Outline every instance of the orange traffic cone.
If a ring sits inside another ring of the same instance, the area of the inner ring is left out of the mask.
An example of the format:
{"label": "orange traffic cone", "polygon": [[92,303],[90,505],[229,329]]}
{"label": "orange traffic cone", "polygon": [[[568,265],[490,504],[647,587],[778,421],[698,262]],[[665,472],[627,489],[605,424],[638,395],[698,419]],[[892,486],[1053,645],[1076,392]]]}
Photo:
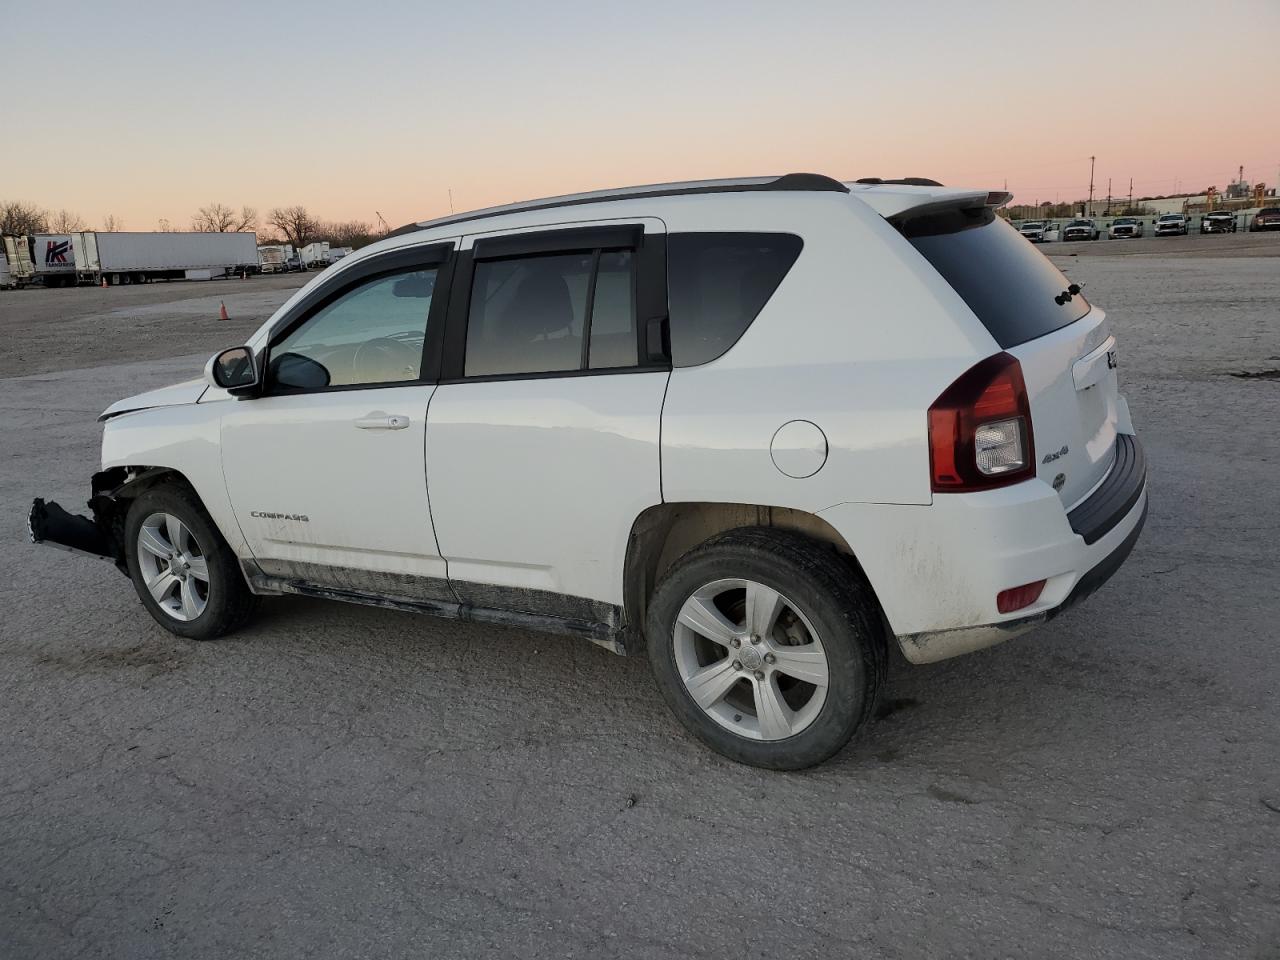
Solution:
{"label": "orange traffic cone", "polygon": [[224,321],[229,319],[229,317],[225,306],[225,302],[220,301],[220,310],[219,319]]}

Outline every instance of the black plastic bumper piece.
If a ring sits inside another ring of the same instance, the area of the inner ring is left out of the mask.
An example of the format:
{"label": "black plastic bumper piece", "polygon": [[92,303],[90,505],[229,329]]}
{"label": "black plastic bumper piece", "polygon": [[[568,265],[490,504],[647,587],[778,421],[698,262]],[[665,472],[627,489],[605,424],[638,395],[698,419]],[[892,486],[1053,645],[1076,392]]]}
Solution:
{"label": "black plastic bumper piece", "polygon": [[28,517],[28,530],[32,543],[42,543],[113,560],[117,560],[117,551],[113,542],[99,527],[95,521],[86,517],[70,514],[57,503],[35,498]]}
{"label": "black plastic bumper piece", "polygon": [[1083,538],[1086,544],[1091,545],[1108,533],[1127,516],[1141,495],[1146,483],[1146,463],[1144,451],[1135,436],[1118,433],[1116,443],[1116,454],[1113,466],[1106,479],[1089,498],[1069,512],[1068,519],[1072,530]]}
{"label": "black plastic bumper piece", "polygon": [[1125,562],[1139,538],[1147,518],[1148,504],[1144,504],[1142,513],[1135,527],[1118,547],[1091,569],[1079,580],[1063,602],[1048,613],[1048,620],[1084,600],[1104,585]]}

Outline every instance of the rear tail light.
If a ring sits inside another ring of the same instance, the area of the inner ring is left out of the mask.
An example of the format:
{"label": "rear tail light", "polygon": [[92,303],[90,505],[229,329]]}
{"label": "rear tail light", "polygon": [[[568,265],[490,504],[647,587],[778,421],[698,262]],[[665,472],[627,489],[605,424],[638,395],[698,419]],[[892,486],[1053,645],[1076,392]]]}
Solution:
{"label": "rear tail light", "polygon": [[961,376],[942,393],[928,411],[931,481],[933,492],[966,492],[1005,486],[1034,476],[1035,468],[1029,401],[1018,360],[1006,352],[984,359]]}
{"label": "rear tail light", "polygon": [[1039,598],[1046,583],[1044,579],[1001,591],[997,595],[996,601],[998,612],[1004,614],[1032,606]]}

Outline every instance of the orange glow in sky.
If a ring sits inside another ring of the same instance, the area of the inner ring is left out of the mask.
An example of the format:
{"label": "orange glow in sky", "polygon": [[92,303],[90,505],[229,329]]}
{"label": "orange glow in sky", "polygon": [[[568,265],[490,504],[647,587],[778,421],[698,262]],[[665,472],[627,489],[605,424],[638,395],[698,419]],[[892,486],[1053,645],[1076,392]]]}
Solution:
{"label": "orange glow in sky", "polygon": [[161,218],[184,230],[198,207],[213,201],[260,210],[300,203],[321,219],[374,221],[379,210],[393,226],[450,212],[494,203],[634,183],[807,171],[838,177],[926,175],[951,184],[1011,189],[1017,203],[1076,199],[1088,193],[1089,155],[1096,155],[1095,195],[1127,195],[1131,176],[1136,196],[1225,186],[1242,163],[1248,180],[1280,180],[1280,1],[1264,0],[1088,2],[702,3],[323,3],[7,3],[0,28],[23,43],[6,43],[6,77],[26,82],[25,96],[6,96],[0,128],[5,170],[0,197],[75,211],[93,226],[112,213],[133,230],[154,229]]}

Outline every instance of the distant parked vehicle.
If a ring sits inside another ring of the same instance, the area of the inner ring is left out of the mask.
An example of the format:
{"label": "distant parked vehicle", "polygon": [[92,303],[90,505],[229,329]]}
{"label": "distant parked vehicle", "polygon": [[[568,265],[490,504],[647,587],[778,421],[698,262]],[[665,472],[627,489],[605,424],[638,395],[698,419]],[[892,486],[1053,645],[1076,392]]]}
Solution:
{"label": "distant parked vehicle", "polygon": [[1136,238],[1144,236],[1144,224],[1135,217],[1120,217],[1113,221],[1108,230],[1109,238],[1113,239],[1126,238]]}
{"label": "distant parked vehicle", "polygon": [[1190,224],[1189,218],[1182,214],[1163,214],[1157,220],[1154,227],[1155,236],[1180,235],[1188,235]]}
{"label": "distant parked vehicle", "polygon": [[1255,216],[1250,229],[1252,233],[1265,230],[1280,230],[1280,207],[1268,207],[1260,210]]}
{"label": "distant parked vehicle", "polygon": [[325,240],[324,242],[315,242],[302,246],[299,251],[302,263],[308,268],[328,266],[328,253],[331,245]]}
{"label": "distant parked vehicle", "polygon": [[330,264],[334,263],[353,252],[353,248],[348,246],[342,247],[331,247],[327,253],[327,259]]}
{"label": "distant parked vehicle", "polygon": [[1036,221],[1030,221],[1021,225],[1019,232],[1022,236],[1035,243],[1042,242],[1044,238],[1044,233],[1047,226],[1046,222]]}
{"label": "distant parked vehicle", "polygon": [[1099,229],[1093,220],[1087,219],[1077,219],[1069,222],[1062,232],[1063,241],[1098,240],[1100,235]]}
{"label": "distant parked vehicle", "polygon": [[254,273],[258,268],[257,239],[253,232],[83,232],[72,235],[74,254],[72,277],[88,283],[113,285],[149,282],[153,280],[200,279]]}
{"label": "distant parked vehicle", "polygon": [[73,257],[72,244],[72,234],[36,234],[26,238],[34,271],[35,278],[41,280],[46,287],[74,286],[76,282],[76,265]]}
{"label": "distant parked vehicle", "polygon": [[1199,233],[1203,234],[1208,233],[1233,233],[1237,231],[1236,215],[1228,211],[1216,211],[1201,217]]}
{"label": "distant parked vehicle", "polygon": [[282,273],[288,270],[285,248],[279,245],[267,245],[258,247],[259,267],[262,274]]}
{"label": "distant parked vehicle", "polygon": [[31,258],[28,238],[16,236],[4,236],[0,245],[0,256],[5,262],[5,278],[2,285],[13,288],[26,285],[34,276],[34,269]]}
{"label": "distant parked vehicle", "polygon": [[289,272],[300,272],[302,269],[302,265],[300,259],[297,255],[289,256],[286,262],[287,270]]}

